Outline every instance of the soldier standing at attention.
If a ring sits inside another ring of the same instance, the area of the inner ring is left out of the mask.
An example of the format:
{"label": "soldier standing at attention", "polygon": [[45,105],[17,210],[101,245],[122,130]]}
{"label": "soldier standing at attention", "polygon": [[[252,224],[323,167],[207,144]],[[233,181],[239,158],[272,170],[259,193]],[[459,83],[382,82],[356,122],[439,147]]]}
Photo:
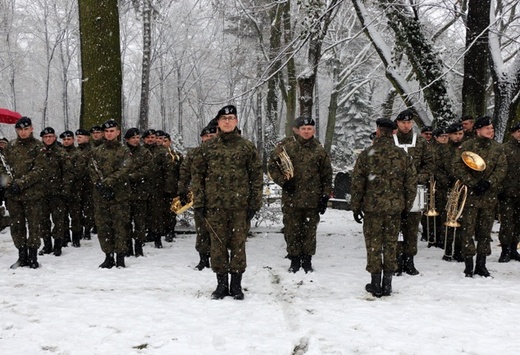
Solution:
{"label": "soldier standing at attention", "polygon": [[104,135],[104,131],[102,127],[98,125],[95,125],[90,129],[91,137],[92,138],[91,143],[93,147],[97,147],[103,143]]}
{"label": "soldier standing at attention", "polygon": [[320,219],[319,215],[324,214],[327,207],[327,203],[332,190],[332,169],[329,155],[314,137],[315,131],[315,121],[309,117],[300,117],[295,121],[299,134],[294,136],[294,140],[287,141],[283,146],[292,163],[294,170],[293,178],[287,180],[279,166],[279,157],[276,151],[271,156],[269,163],[269,172],[274,182],[282,187],[282,206],[284,230],[284,236],[287,243],[288,256],[291,261],[289,271],[295,273],[302,267],[306,273],[313,271],[312,264],[312,257],[316,252],[316,230]]}
{"label": "soldier standing at attention", "polygon": [[464,142],[476,136],[475,129],[474,130],[475,121],[473,117],[468,115],[461,117],[461,122],[463,129],[464,133],[463,142]]}
{"label": "soldier standing at attention", "polygon": [[[211,243],[209,231],[207,229],[203,218],[199,215],[195,213],[194,218],[196,230],[196,242],[195,249],[199,253],[200,261],[196,267],[199,271],[210,267],[210,257]],[[179,195],[181,204],[184,205],[189,202],[188,194],[190,189],[191,175],[191,168],[193,164],[193,157],[200,153],[200,146],[189,151],[182,162],[180,169],[180,174],[178,188]],[[201,144],[216,136],[217,132],[217,125],[211,125],[211,121],[202,131],[200,135],[202,143]]]}
{"label": "soldier standing at attention", "polygon": [[[426,140],[422,137],[417,135],[413,130],[414,122],[413,120],[414,114],[412,110],[408,109],[399,114],[394,122],[397,124],[397,133],[393,135],[395,145],[405,150],[412,158],[417,175],[417,183],[428,186],[431,174],[433,173],[433,156]],[[421,219],[422,211],[403,211],[401,218],[401,223],[400,230],[403,236],[403,241],[398,243],[398,268],[396,272],[396,276],[400,276],[403,271],[410,275],[416,275],[420,272],[415,268],[414,261],[414,257],[417,253],[418,235],[419,226]]]}
{"label": "soldier standing at attention", "polygon": [[499,262],[507,262],[513,259],[520,262],[520,255],[517,250],[517,246],[520,238],[520,123],[518,123],[510,129],[511,135],[510,140],[502,146],[507,160],[507,173],[506,177],[503,181],[502,192],[498,195],[499,199],[499,212],[501,219],[499,234],[499,239],[502,249]]}
{"label": "soldier standing at attention", "polygon": [[128,177],[131,189],[131,196],[129,200],[129,212],[130,216],[128,230],[129,230],[128,243],[128,255],[134,255],[134,250],[132,240],[135,241],[135,257],[144,256],[143,247],[146,237],[146,232],[147,204],[149,196],[149,191],[146,186],[152,171],[153,158],[151,152],[140,145],[140,131],[136,128],[131,128],[126,131],[124,139],[132,157],[132,167]]}
{"label": "soldier standing at attention", "polygon": [[[103,124],[104,136],[103,144],[93,149],[89,169],[90,177],[95,187],[94,192],[95,223],[98,229],[98,237],[101,248],[106,256],[105,261],[98,267],[105,268],[110,268],[114,266],[124,268],[125,264],[124,258],[127,252],[127,242],[128,232],[127,227],[129,216],[128,200],[130,195],[130,187],[128,179],[132,163],[130,153],[118,140],[120,133],[119,124],[114,120],[108,120]],[[116,252],[116,260],[113,259]]]}
{"label": "soldier standing at attention", "polygon": [[180,173],[180,167],[183,161],[183,157],[181,153],[173,149],[171,135],[164,132],[162,144],[167,150],[169,157],[171,161],[169,165],[171,170],[168,175],[170,176],[168,193],[165,194],[164,199],[164,220],[165,242],[172,242],[175,237],[175,229],[177,222],[177,216],[169,210],[173,199],[173,198],[178,195],[178,184]]}
{"label": "soldier standing at attention", "polygon": [[[374,144],[363,151],[356,161],[352,176],[351,205],[355,221],[360,224],[364,218],[363,229],[367,252],[367,265],[366,269],[371,275],[371,283],[366,285],[366,290],[376,297],[389,296],[393,290],[391,285],[393,272],[397,269],[396,255],[400,216],[403,211],[409,211],[413,205],[417,185],[415,169],[410,156],[405,153],[402,149],[395,146],[392,137],[392,133],[396,126],[391,120],[381,118],[376,121],[377,129]],[[381,275],[383,271],[383,279],[381,283]]]}
{"label": "soldier standing at attention", "polygon": [[77,192],[79,197],[78,202],[78,206],[80,211],[81,225],[83,229],[82,237],[86,240],[91,240],[91,230],[94,225],[94,215],[92,195],[93,186],[88,173],[88,169],[91,152],[90,135],[88,131],[83,129],[77,129],[75,133],[77,144],[76,156],[75,157],[74,166],[77,184]]}
{"label": "soldier standing at attention", "polygon": [[45,158],[42,150],[44,145],[34,138],[32,122],[29,117],[22,117],[15,124],[17,138],[10,143],[5,150],[6,166],[2,166],[2,170],[9,166],[9,172],[4,170],[3,174],[8,176],[8,182],[6,196],[6,205],[11,217],[11,235],[15,246],[19,253],[19,258],[11,267],[27,266],[38,269],[39,265],[37,258],[38,249],[41,243],[40,238],[40,225],[42,217],[42,200],[44,196],[45,166]]}
{"label": "soldier standing at attention", "polygon": [[[195,200],[194,204],[195,212],[205,221],[210,232],[211,240],[211,266],[217,277],[218,286],[212,294],[212,299],[221,299],[228,295],[240,300],[244,298],[241,284],[242,276],[246,268],[246,240],[250,222],[261,206],[263,178],[261,162],[254,144],[239,135],[237,127],[238,123],[236,106],[230,105],[224,107],[218,112],[217,117],[219,132],[217,137],[200,146],[202,151],[194,157],[192,172],[192,183]],[[231,273],[231,282],[228,286],[228,273]]]}
{"label": "soldier standing at attention", "polygon": [[[492,253],[490,245],[492,228],[495,218],[495,213],[497,201],[497,196],[507,172],[507,161],[501,145],[494,140],[494,128],[490,117],[484,116],[477,119],[474,126],[476,134],[475,138],[462,143],[460,152],[469,151],[475,153],[481,157],[486,164],[485,170],[477,171],[470,169],[463,161],[460,154],[457,154],[453,161],[454,176],[468,187],[467,199],[461,217],[462,253],[464,257],[465,267],[464,273],[466,277],[473,277],[473,273],[485,277],[491,276],[486,267],[486,257]],[[473,271],[473,257],[477,253],[475,268]],[[475,249],[475,239],[478,244]]]}

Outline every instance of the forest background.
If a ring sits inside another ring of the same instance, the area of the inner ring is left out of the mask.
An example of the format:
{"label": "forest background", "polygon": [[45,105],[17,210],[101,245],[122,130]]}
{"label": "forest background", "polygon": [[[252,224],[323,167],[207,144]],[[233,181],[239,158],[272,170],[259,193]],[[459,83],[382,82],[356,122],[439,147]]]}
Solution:
{"label": "forest background", "polygon": [[[326,0],[271,1],[256,0],[0,0],[0,105],[34,119],[36,132],[50,125],[58,132],[68,129],[87,128],[111,118],[121,121],[123,129],[131,127],[162,129],[172,134],[178,150],[198,145],[198,133],[215,115],[219,108],[230,103],[237,105],[240,126],[244,135],[256,143],[260,151],[268,154],[278,140],[290,132],[290,122],[299,115],[310,115],[316,119],[319,139],[331,154],[336,169],[345,169],[353,163],[356,151],[365,147],[379,117],[393,118],[408,106],[415,109],[418,127],[429,123],[437,126],[454,122],[464,115],[493,117],[496,125],[496,140],[506,140],[508,128],[519,120],[520,55],[519,50],[520,23],[517,0]],[[13,127],[0,125],[0,134],[14,139]]]}

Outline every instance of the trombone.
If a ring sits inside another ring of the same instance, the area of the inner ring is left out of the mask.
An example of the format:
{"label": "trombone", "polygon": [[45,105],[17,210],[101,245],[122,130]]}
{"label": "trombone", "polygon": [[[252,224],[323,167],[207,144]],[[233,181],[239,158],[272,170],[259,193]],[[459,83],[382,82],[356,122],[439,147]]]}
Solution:
{"label": "trombone", "polygon": [[[434,179],[434,174],[430,175],[429,189],[429,193],[428,210],[423,213],[426,217],[427,233],[429,241],[427,246],[430,247],[435,243],[435,241],[437,234],[436,220],[439,213],[436,209],[435,204],[435,196],[436,188],[435,190],[436,182]],[[429,217],[433,217],[433,242],[430,233],[430,226]]]}

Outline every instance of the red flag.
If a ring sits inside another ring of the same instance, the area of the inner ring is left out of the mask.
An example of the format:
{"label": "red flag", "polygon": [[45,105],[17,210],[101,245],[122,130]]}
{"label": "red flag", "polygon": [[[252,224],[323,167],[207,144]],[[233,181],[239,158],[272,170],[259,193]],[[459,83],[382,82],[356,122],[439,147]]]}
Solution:
{"label": "red flag", "polygon": [[0,123],[15,124],[18,119],[22,117],[20,113],[8,110],[9,109],[0,108]]}

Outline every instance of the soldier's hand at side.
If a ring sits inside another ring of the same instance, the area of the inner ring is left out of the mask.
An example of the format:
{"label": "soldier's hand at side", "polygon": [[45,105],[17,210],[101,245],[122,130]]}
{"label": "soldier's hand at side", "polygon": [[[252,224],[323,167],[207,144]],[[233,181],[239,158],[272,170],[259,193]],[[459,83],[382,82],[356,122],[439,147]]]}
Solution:
{"label": "soldier's hand at side", "polygon": [[476,196],[480,196],[484,194],[490,187],[491,185],[489,181],[485,180],[480,180],[473,188],[473,190]]}
{"label": "soldier's hand at side", "polygon": [[319,201],[318,208],[319,213],[322,215],[324,214],[327,208],[328,203],[329,199],[329,196],[324,195],[322,196],[321,196]]}
{"label": "soldier's hand at side", "polygon": [[295,192],[296,188],[296,187],[294,179],[289,179],[283,184],[282,189],[286,191],[287,193],[291,194]]}
{"label": "soldier's hand at side", "polygon": [[9,188],[9,192],[14,195],[17,195],[21,193],[22,191],[20,186],[16,182],[12,182],[12,183]]}
{"label": "soldier's hand at side", "polygon": [[364,215],[362,211],[360,210],[354,210],[353,213],[354,220],[358,223],[361,224],[364,217]]}

